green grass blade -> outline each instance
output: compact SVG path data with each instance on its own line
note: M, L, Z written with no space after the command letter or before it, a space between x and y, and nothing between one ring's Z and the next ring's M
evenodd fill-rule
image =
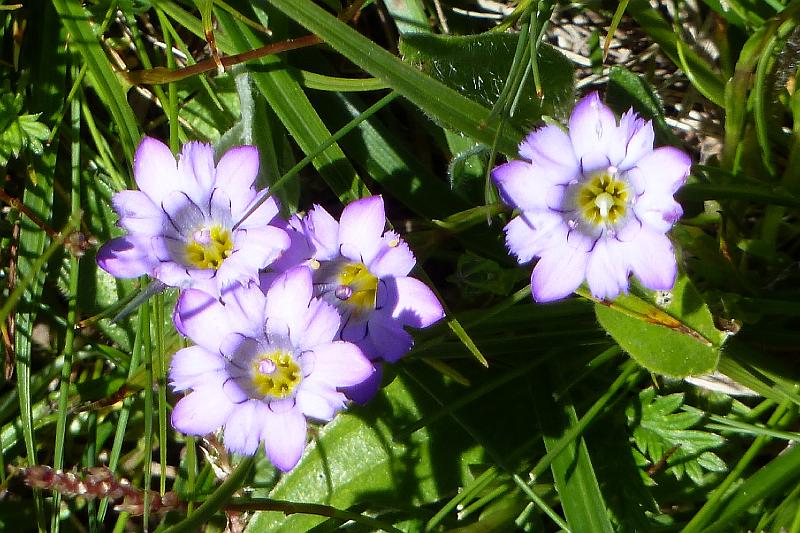
M322 39L343 55L358 65L373 76L385 82L424 111L435 117L454 129L488 145L493 144L498 131L499 121L490 119L490 110L472 101L400 60L319 7L309 0L271 0L272 5ZM507 126L498 139L498 149L507 154L516 154L517 144L523 135L518 130Z

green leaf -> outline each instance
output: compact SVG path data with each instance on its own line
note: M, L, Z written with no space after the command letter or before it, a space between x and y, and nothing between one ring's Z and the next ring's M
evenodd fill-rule
M0 149L0 166L5 166L10 159L18 157L23 150L27 149L35 154L40 155L43 149L42 142L48 139L50 132L46 126L38 121L39 114L33 115L20 113L23 107L22 96L6 92L0 98Z
M405 443L393 442L393 435L403 426L419 418L424 405L419 404L413 390L402 377L397 377L364 409L357 409L339 416L321 430L318 438L309 447L299 465L284 477L270 494L270 498L307 503L323 503L344 510L358 503L381 502L388 508L411 508L433 501L459 484L461 480L443 478L441 471L435 475L434 466L443 467L443 452L461 465L479 462L480 450L475 447L464 449L464 437L456 432L442 431L440 426L417 431ZM307 531L325 519L317 516L305 515L285 516L281 513L264 511L255 514L247 527L250 532L284 532ZM433 449L434 433L439 446Z
M666 471L680 480L685 473L695 484L703 484L703 470L718 472L727 470L725 463L710 450L721 446L726 441L717 434L701 430L691 429L701 421L703 415L700 411L674 412L681 408L684 398L681 393L659 396L654 388L648 388L640 393L638 397L626 408L626 413L636 447L653 465L665 460L668 467Z
M502 33L489 33L467 36L447 36L417 33L405 35L400 42L399 48L405 59L425 73L470 99L491 108L499 99L510 70L520 34ZM574 66L562 54L544 43L538 50L538 63L542 77L547 80L542 97L537 97L531 76L527 78L521 90L515 114L528 129L544 115L562 117L574 105Z
M640 364L652 372L675 377L683 377L711 372L716 368L725 334L716 328L710 311L695 288L686 277L680 277L671 291L645 291L642 298L633 294L621 295L610 303L599 303L595 305L595 312L600 324L626 352Z
M375 77L385 82L421 109L450 127L490 146L498 134L499 120L491 117L490 110L400 60L309 0L272 0L270 3L289 17L320 37L336 50ZM522 136L521 132L514 128L506 127L501 130L497 146L499 150L508 154L516 154L518 143Z

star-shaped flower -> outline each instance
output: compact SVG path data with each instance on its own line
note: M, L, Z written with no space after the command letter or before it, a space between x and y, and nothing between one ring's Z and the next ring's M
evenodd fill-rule
M533 297L542 303L569 296L585 279L594 297L610 299L628 290L628 277L632 272L646 288L668 291L673 285L678 271L672 245L666 234L683 212L673 196L689 174L691 161L685 153L673 147L653 148L654 136L652 124L629 109L618 122L612 111L602 103L596 92L579 101L570 117L568 134L553 124L535 130L520 144L519 153L524 160L513 160L494 169L492 175L503 201L521 212L505 228L507 246L522 264L539 257L531 277Z
M224 292L221 301L202 291L191 289L181 293L174 316L177 328L197 344L181 350L172 357L169 379L175 391L193 391L179 400L172 413L172 424L178 431L193 435L206 435L224 426L223 438L225 446L233 452L253 455L262 441L268 456L275 466L284 471L292 469L298 462L305 447L308 418L327 422L346 405L346 397L338 388L356 385L370 378L374 370L371 364L354 344L337 339L340 317L335 308L326 302L313 297L311 273L306 267L299 266L277 277L265 295L256 285L237 285Z
M127 235L109 241L98 251L97 261L102 268L116 277L128 278L147 274L170 286L184 288L195 287L218 297L224 287L258 279L259 270L269 265L289 246L289 238L284 230L268 225L278 214L277 202L270 196L247 218L241 218L267 194L268 190L256 191L254 184L259 166L258 152L254 146L240 146L227 151L215 166L213 148L207 144L192 142L185 144L177 161L165 144L146 136L137 149L134 161L134 176L140 191L128 190L116 193L112 199L113 205L120 218L118 224L127 231Z

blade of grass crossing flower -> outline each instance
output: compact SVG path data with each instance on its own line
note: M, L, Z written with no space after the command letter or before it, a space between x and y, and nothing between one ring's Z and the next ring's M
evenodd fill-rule
M254 83L297 143L306 154L311 153L332 136L298 83L285 69L278 67L283 64L279 57L268 56L257 61L267 70L251 73ZM313 160L314 165L328 185L344 204L370 194L338 145L333 144ZM251 49L263 45L263 41L244 25L238 24L226 14L219 12L218 17L219 22L239 51Z
M69 256L69 277L67 297L67 312L63 354L63 363L59 388L58 417L56 426L53 465L54 469L59 470L63 468L64 446L67 431L66 427L70 380L71 375L74 349L73 345L77 315L77 301L79 285L79 258L74 255ZM80 193L81 146L80 135L81 113L79 100L74 100L70 103L71 163L71 210L74 216L80 217L81 212ZM56 492L53 496L53 508L56 510L51 517L51 532L58 532L60 527L60 494ZM79 67L72 65L73 79L79 75Z
M491 120L490 111L481 105L467 98L402 61L323 10L309 0L271 0L272 5L322 39L339 52L375 77L386 82L420 108L453 128L486 144L492 144L498 129L497 120ZM498 147L504 153L515 153L522 134L514 128L507 128L500 137Z
M143 472L143 489L144 493L143 504L143 527L145 532L149 531L150 505L150 490L152 479L153 418L154 418L153 391L154 375L153 368L153 348L151 334L151 307L146 304L141 307L140 311L142 328L140 334L142 338L142 343L144 355L145 378L144 397L144 449Z
M128 103L122 86L89 23L90 18L80 3L68 0L54 0L53 5L59 14L63 25L72 37L70 44L77 48L88 67L88 71L93 80L92 85L109 110L116 125L123 151L128 161L132 163L135 147L139 139L139 133L136 120Z

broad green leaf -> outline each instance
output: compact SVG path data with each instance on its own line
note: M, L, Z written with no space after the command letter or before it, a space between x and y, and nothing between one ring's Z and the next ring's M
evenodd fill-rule
M633 294L621 295L610 303L599 303L595 305L595 312L602 327L613 337L615 341L639 363L650 371L669 376L682 377L710 372L716 368L725 334L716 329L711 312L687 277L680 277L671 291L649 291L641 298Z
M474 101L491 108L500 97L511 67L519 38L519 34L503 33L487 33L470 36L447 36L427 34L406 34L400 42L400 50L406 60L427 74ZM540 45L538 63L542 78L547 80L541 99L536 96L532 77L528 77L521 90L515 113L516 122L529 128L544 115L562 117L573 106L574 80L574 66L561 53L547 45Z
M323 503L341 509L346 509L357 503L380 502L388 508L409 508L433 501L449 490L454 490L460 481L442 472L435 472L433 467L443 468L443 452L462 465L480 462L481 451L476 447L464 448L464 436L458 433L458 438L448 439L453 433L441 431L441 425L416 431L405 443L394 442L393 437L399 428L420 417L419 394L401 377L397 377L367 408L340 415L320 431L318 438L309 447L299 465L282 479L270 494L271 498L308 503ZM284 516L281 512L256 512L248 527L249 532L285 532L306 531L324 519L320 517L307 515Z

